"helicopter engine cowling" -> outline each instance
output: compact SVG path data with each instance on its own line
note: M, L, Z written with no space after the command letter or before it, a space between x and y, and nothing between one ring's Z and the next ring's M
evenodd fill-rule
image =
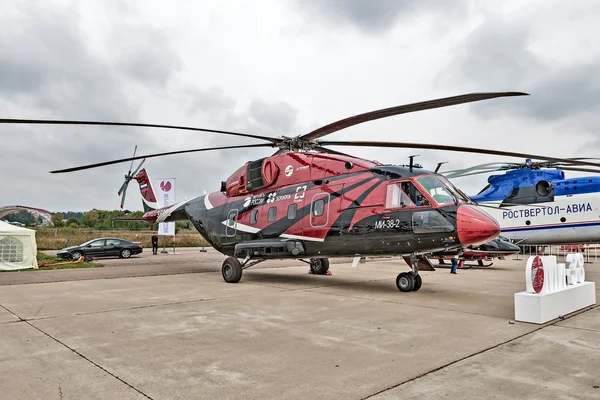
M279 168L275 162L268 158L264 158L254 161L248 162L232 174L225 183L225 189L227 196L234 196L244 194L270 186L275 182L279 174Z

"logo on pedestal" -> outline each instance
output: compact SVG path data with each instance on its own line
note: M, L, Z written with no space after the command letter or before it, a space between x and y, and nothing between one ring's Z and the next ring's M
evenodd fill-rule
M168 180L167 182L163 181L160 184L161 191L162 190L166 192L169 192L171 190L172 186L170 182Z
M533 261L531 272L531 275L533 288L536 293L540 293L543 287L544 283L544 268L543 263L540 257L536 256Z

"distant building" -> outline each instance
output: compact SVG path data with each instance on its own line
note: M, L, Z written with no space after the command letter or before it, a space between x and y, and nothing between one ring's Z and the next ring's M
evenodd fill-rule
M52 224L51 219L51 212L43 209L25 206L17 205L12 205L10 206L0 206L0 220L4 219L7 216L16 213L20 211L26 211L30 213L39 220L39 216L44 221L40 224L45 226Z

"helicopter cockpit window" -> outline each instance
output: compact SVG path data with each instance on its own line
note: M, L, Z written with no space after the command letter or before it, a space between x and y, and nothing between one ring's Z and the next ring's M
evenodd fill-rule
M450 232L454 231L454 226L448 221L436 210L432 211L419 211L412 214L412 231L417 234L421 233Z
M399 208L421 206L430 206L429 202L415 186L412 182L408 181L403 182L398 182L392 183L387 186L386 201L386 208Z
M466 202L470 202L471 201L470 197L461 190L451 183L445 176L440 175L435 177L440 180L448 189L452 195L458 199L460 201Z
M439 205L456 202L458 199L456 193L453 193L453 191L439 179L435 176L431 175L427 175L425 176L417 177L416 180L433 198Z

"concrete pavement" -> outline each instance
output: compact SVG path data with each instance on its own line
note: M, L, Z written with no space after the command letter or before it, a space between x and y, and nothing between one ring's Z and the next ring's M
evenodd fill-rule
M66 399L218 399L308 398L312 399L417 398L600 398L600 364L600 307L541 326L510 321L514 317L513 294L524 289L524 261L496 261L491 268L460 270L456 276L441 268L434 272L423 272L423 287L419 292L401 293L395 288L395 276L408 268L401 259L379 259L351 268L349 260L336 260L331 264L332 276L308 275L308 266L300 262L271 261L246 270L240 284L226 284L219 275L223 257L214 252L200 253L195 249L176 249L180 254L158 255L145 254L132 260L103 260L104 268L0 273L0 369L0 398L15 399L59 398ZM586 280L600 281L600 263L586 265Z

